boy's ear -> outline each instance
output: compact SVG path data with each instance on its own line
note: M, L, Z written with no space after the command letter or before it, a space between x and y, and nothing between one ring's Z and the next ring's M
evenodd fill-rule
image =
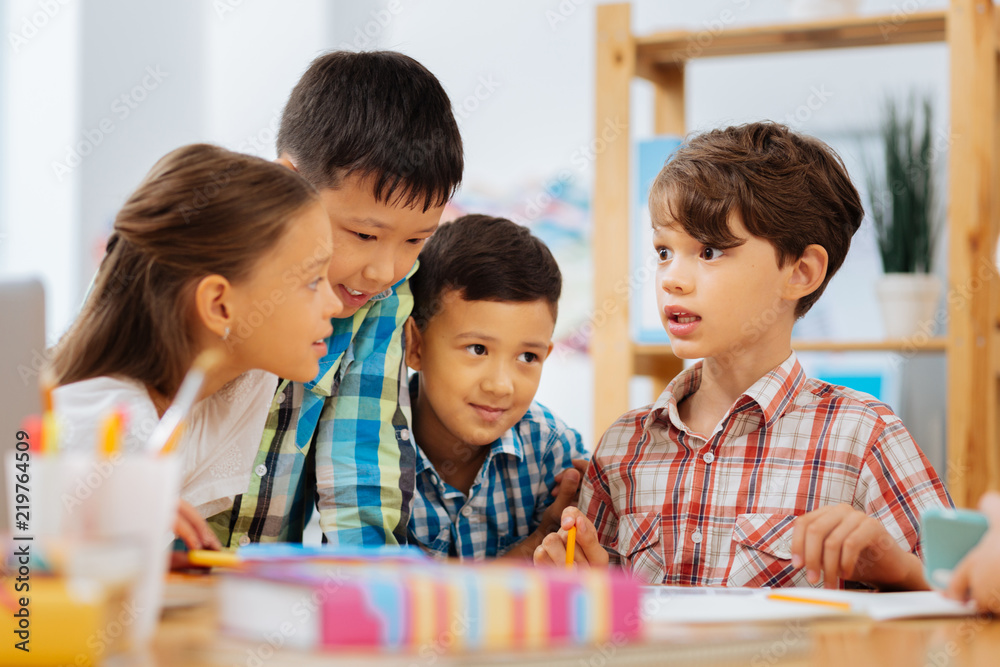
M297 167L292 161L288 153L282 153L279 157L275 159L275 162L292 170L296 172L298 171Z
M800 258L793 263L792 269L785 287L785 298L796 301L812 293L819 288L826 276L829 261L826 249L817 244L808 245Z
M230 302L232 294L231 286L227 279L217 274L212 274L201 279L195 289L195 308L198 318L207 329L220 338L225 338L227 327L231 330L235 318L234 311Z
M405 343L405 361L407 366L414 371L421 371L422 339L422 335L413 317L411 315L405 323L404 327Z

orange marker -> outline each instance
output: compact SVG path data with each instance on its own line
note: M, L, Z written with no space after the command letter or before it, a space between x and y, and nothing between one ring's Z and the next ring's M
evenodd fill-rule
M574 560L576 533L577 529L575 525L568 529L566 552L566 565L567 569L572 569Z
M101 431L101 437L99 447L99 454L110 457L118 451L121 445L123 425L123 416L120 410L116 410L109 414L102 420Z
M57 447L58 429L53 407L53 393L55 385L48 373L43 373L40 379L41 397L43 410L39 448L42 453L55 453Z

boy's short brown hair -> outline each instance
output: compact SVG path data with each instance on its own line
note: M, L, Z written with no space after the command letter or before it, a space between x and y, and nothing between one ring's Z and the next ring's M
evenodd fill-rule
M774 246L779 267L801 257L807 246L815 243L826 249L829 259L826 277L817 290L799 300L794 313L799 318L811 308L845 259L852 237L861 224L864 212L859 193L852 183L842 159L823 141L791 131L787 126L770 122L759 122L709 131L694 137L678 149L653 182L648 201L655 226L665 212L682 227L684 231L704 245L724 249L743 243L730 229L729 216L736 213L750 234L768 241Z

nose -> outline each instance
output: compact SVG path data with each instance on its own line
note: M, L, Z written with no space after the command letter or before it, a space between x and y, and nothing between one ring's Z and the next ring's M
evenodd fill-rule
M510 395L513 391L513 379L508 365L498 361L490 370L482 382L482 390L495 396L502 397Z
M377 286L381 289L393 284L394 270L394 258L390 252L375 252L367 263L362 272L364 279Z
M324 317L328 319L336 317L342 313L344 308L343 303L333 290L332 286L328 280L323 280L320 286L321 294L323 298L323 307Z
M689 293L693 287L693 283L689 271L682 260L675 258L668 263L660 266L658 270L660 281L660 286L662 290L668 293L682 294Z

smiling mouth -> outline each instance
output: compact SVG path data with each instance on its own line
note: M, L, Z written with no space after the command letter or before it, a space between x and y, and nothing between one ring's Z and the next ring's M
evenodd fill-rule
M681 324L691 323L702 319L698 316L683 314L671 314L669 318L671 320Z
M352 289L345 286L344 287L345 291L353 296L362 296L366 293L358 291Z

